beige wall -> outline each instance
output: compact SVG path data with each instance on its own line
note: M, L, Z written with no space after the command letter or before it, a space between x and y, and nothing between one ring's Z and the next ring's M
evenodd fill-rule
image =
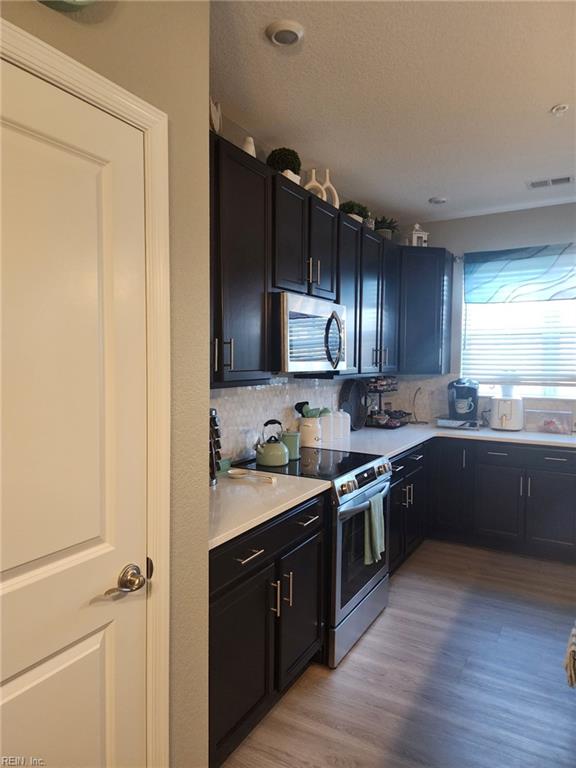
M438 245L446 247L456 255L473 251L506 249L510 248L576 241L576 204L569 203L531 209L426 223L425 228L430 234L430 245Z
M172 766L203 768L207 765L207 588L208 492L206 478L207 413L209 398L208 360L209 310L208 164L209 4L205 2L104 2L70 13L60 13L32 0L2 3L2 16L166 112L170 121L170 194L173 387L172 402L172 557L171 652L171 728Z

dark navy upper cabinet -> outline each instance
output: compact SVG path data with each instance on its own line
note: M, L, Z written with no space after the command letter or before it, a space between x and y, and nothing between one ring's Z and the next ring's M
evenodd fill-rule
M380 337L383 269L382 268L382 238L371 230L363 229L362 236L362 253L361 262L362 266L361 289L360 346L360 373L367 373L376 374L380 372Z
M398 326L400 287L400 247L384 239L382 246L383 262L381 322L381 332L379 350L380 373L391 374L398 371Z
M335 301L337 293L338 226L339 212L335 207L311 194L310 199L310 250L309 254L310 262L310 293L317 297Z
M450 370L450 347L453 255L445 249L428 247L403 247L401 251L400 274L399 359L399 372L405 374L447 374Z
M360 285L361 263L362 224L345 215L341 215L339 221L338 260L338 286L337 303L346 306L346 349L347 369L342 373L355 374L359 372L359 337L360 315Z
M334 301L337 293L338 222L339 214L337 209L279 174L274 177L274 249L272 283L273 289L304 293Z
M271 192L272 172L267 166L223 139L212 139L211 240L213 289L212 326L212 378L215 383L251 381L270 378L268 358L268 274L271 251Z
M274 247L273 270L273 286L278 289L303 293L307 293L311 276L309 252L309 203L310 193L279 173L274 179Z

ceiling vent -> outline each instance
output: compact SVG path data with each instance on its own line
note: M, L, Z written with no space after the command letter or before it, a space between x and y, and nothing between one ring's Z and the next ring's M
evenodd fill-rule
M559 186L561 185L573 183L575 179L573 176L563 176L559 177L537 180L531 181L526 184L529 189L538 189L546 187Z

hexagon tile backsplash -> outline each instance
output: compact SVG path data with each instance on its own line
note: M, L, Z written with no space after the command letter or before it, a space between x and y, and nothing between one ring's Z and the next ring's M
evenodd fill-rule
M312 407L327 407L335 411L338 407L338 395L342 383L327 380L311 379L301 380L278 377L272 379L270 384L245 387L211 390L211 406L217 409L221 424L222 438L222 456L231 459L251 458L254 454L254 446L262 431L264 422L270 419L279 419L285 429L296 429L298 416L294 408L295 402L308 401Z
M326 407L337 411L339 393L343 382L318 379L293 379L279 376L273 378L269 384L244 387L211 390L211 406L217 409L220 418L222 434L222 456L234 460L253 457L255 444L262 431L264 422L270 419L279 419L285 429L296 429L298 416L294 408L295 402L308 401L312 407ZM434 424L436 418L447 413L447 383L458 375L457 374L425 378L408 377L399 379L399 392L386 393L385 400L390 402L393 408L414 412L419 420ZM558 408L562 410L573 410L576 421L576 401L555 401L524 398L525 408ZM480 411L490 406L487 398L480 398Z

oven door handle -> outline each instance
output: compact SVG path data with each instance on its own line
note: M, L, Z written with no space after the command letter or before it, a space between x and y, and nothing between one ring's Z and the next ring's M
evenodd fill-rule
M338 522L344 522L348 520L356 515L366 511L370 508L370 501L363 502L364 503L351 508L352 509L344 510L338 513ZM387 482L378 493L383 495L387 495L391 484Z

